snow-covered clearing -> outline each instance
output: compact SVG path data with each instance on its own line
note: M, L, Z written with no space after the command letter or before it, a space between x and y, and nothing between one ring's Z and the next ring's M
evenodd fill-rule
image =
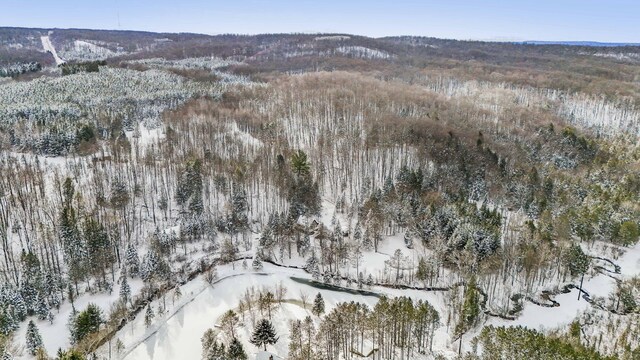
M33 320L39 328L43 341L46 350L49 355L54 355L60 349L66 349L70 347L70 335L67 326L67 322L73 310L72 304L66 300L55 314L55 318L51 323L47 320L39 320L34 316L22 322L20 327L15 334L16 339L21 340L25 338L27 327L29 320ZM85 293L74 301L74 306L77 311L85 309L88 304L92 303L100 307L105 315L108 313L112 304L118 301L119 295L117 286L110 294L101 292L96 294ZM143 286L142 280L138 279L129 279L129 284L131 288L132 294L137 294ZM31 357L24 357L28 359Z
M322 36L316 37L313 39L316 41L335 41L348 40L352 37L349 36L341 35L330 35L326 36Z
M166 135L162 126L155 128L147 128L143 122L137 128L131 131L126 131L127 138L132 138L133 145L137 145L144 149L157 143L164 139Z
M514 321L505 320L497 318L489 318L486 324L509 326L516 326L520 325L537 330L555 330L565 326L576 320L579 315L589 310L595 310L599 313L606 313L605 311L597 310L582 297L578 298L578 289L573 289L568 293L558 295L552 298L561 305L554 307L543 307L526 301L524 309L519 317ZM592 297L606 297L616 290L616 279L596 271L593 272L585 277L582 289ZM640 275L640 242L629 249L619 248L613 249L624 251L623 255L612 261L620 266L620 274L611 275L619 279L629 278ZM613 247L609 244L597 243L591 249L585 248L586 253L605 254L604 247Z
M74 40L72 43L60 49L59 53L67 60L77 60L86 61L101 60L116 56L128 54L126 52L119 48L115 51L105 47L111 44L96 41Z
M640 54L631 52L624 53L622 52L617 52L613 53L607 52L599 52L591 54L585 53L582 54L586 55L590 55L595 57L599 57L610 58L623 61L640 61Z
M56 63L56 65L60 65L64 63L65 63L65 61L59 57L57 53L55 48L51 42L49 37L48 35L46 36L41 36L41 39L42 45L45 51L50 52L54 58Z
M389 59L393 57L392 55L387 52L381 50L368 48L361 46L344 46L336 48L337 52L344 55L353 56L358 58L373 59Z
M144 324L144 313L140 313L135 320L125 326L116 336L126 347L121 353L122 359L132 360L149 359L196 359L201 357L201 337L207 329L215 327L217 321L227 310L236 308L238 301L248 288L272 288L281 283L287 290L286 299L298 300L302 292L312 297L318 292L323 295L328 312L339 302L356 301L372 306L377 302L377 297L353 294L334 290L320 289L291 280L291 276L309 278L308 274L300 270L276 267L265 263L265 268L259 273L243 270L236 264L236 272L228 265L220 268L219 272L221 280L211 286L200 277L182 287L184 298L163 317L156 317L156 322L147 329ZM272 320L280 338L278 344L267 348L272 353L283 358L287 356L288 343L288 320L293 319L302 319L310 314L310 306L305 309L294 302L284 302L274 314ZM445 304L440 294L413 290L398 290L374 287L371 291L397 296L402 295L409 296L415 300L421 299L430 301L440 312ZM239 337L252 360L259 352L259 350L248 342L252 327L248 316L239 329ZM448 336L445 328L441 327L436 333L435 346L444 354L453 354L446 350ZM100 350L101 355L108 354L109 350L107 345ZM115 339L111 343L114 354Z

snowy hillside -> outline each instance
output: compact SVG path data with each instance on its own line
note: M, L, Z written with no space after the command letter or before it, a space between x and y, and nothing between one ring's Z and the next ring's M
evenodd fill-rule
M506 44L409 37L372 38L342 34L207 35L85 30L1 28L0 33L0 323L0 359L286 359L290 360L441 359L636 359L640 353L640 159L637 140L640 133L640 88L634 48L591 51L546 45Z

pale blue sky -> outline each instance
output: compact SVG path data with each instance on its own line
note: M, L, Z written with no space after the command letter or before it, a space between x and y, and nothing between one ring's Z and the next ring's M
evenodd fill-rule
M253 34L271 32L338 32L372 36L401 35L418 35L460 39L501 40L581 40L611 42L640 42L640 0L485 0L422 0L396 0L390 1L368 0L324 0L320 1L302 0L277 0L273 1L247 0L231 1L201 0L0 0L0 26L118 29L144 30L163 32L193 32L210 34L231 33Z

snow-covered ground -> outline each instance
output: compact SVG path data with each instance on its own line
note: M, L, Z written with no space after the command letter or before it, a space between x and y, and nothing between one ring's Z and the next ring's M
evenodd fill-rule
M120 354L121 358L129 360L157 359L196 359L201 357L201 337L207 329L215 327L217 321L227 310L236 308L239 300L247 289L253 287L257 289L274 287L280 283L288 290L285 299L299 300L301 293L305 293L311 297L320 292L325 300L327 312L338 303L348 301L357 301L373 307L379 298L373 296L357 295L339 291L320 289L292 280L291 277L309 278L308 274L300 270L276 267L265 263L264 269L258 273L248 270L241 270L237 264L235 272L229 265L220 268L219 272L221 280L211 286L200 277L181 288L185 298L163 317L158 317L156 323L147 328L144 324L144 312L140 313L135 320L125 326L116 336L126 347ZM292 303L285 303L276 312L272 320L280 338L278 344L267 347L271 353L284 358L288 350L288 319L302 319L310 314L310 307L304 308ZM372 291L393 296L406 295L416 300L421 299L429 301L441 312L444 304L441 294L421 291L373 288ZM251 359L255 358L261 350L249 343L251 324L242 324L239 333L239 337ZM448 350L448 336L445 328L441 327L436 333L434 345L444 355L452 355L454 350ZM101 354L108 354L108 344L100 350ZM112 341L112 348L116 342Z
M301 270L267 265L259 273L242 267L237 261L234 269L230 264L218 267L219 281L212 285L206 283L201 276L181 287L182 295L181 299L174 299L171 291L163 298L151 304L156 314L161 302L166 314L157 314L153 324L147 328L144 323L144 311L117 333L115 337L98 351L99 358L108 358L109 353L116 358L132 360L161 359L196 359L201 357L201 337L207 329L214 328L225 311L237 308L238 302L247 289L275 288L280 283L288 290L285 299L298 301L302 292L311 298L319 291L324 297L328 313L338 302L353 301L362 302L372 307L377 301L376 297L318 288L292 280L292 277L309 279L310 275ZM574 289L568 293L552 297L561 305L557 307L542 307L526 301L520 317L513 321L489 317L483 325L512 326L520 325L539 330L555 330L566 326L592 307L586 300L578 298L578 291ZM280 306L273 317L273 323L281 339L277 344L268 348L270 353L283 358L287 356L289 332L288 320L301 319L310 314L309 308L305 309L291 301ZM48 353L53 354L60 348L69 347L69 338L66 324L72 305L65 303L51 325L46 321L37 321ZM406 257L414 256L424 251L420 246L412 250L402 248L403 241L400 235L385 237L378 253L366 252L360 270L367 272L379 272L396 248L400 248ZM625 278L640 274L640 243L629 249L612 248L606 244L595 244L590 253L607 254L603 247L608 246L610 252L624 251L618 259L611 255L611 259L621 267L621 273L615 276ZM421 299L429 301L444 317L447 312L445 293L372 287L371 291L392 296L409 296L415 300ZM586 277L583 288L592 296L606 296L615 289L615 279L594 271ZM450 330L442 323L435 336L434 347L438 353L450 358L455 357L458 343L451 340ZM84 295L75 301L76 309L84 309L88 303L95 303L107 312L112 303L117 302L119 285L116 285L112 294ZM251 359L265 355L249 342L251 326L249 318L241 325L238 335ZM319 220L326 224L330 223L334 209L326 200ZM463 351L471 350L470 342L482 328L478 328L464 336ZM142 286L141 280L130 280L133 294L137 294ZM23 322L15 337L23 340L27 322ZM286 263L300 265L304 263L303 258L293 258ZM342 228L348 228L345 217L337 216ZM125 348L117 352L116 346L119 339Z
M583 298L578 299L578 289L573 289L568 293L558 295L552 298L561 305L554 307L542 307L529 302L525 302L524 310L516 320L512 321L495 318L489 318L486 325L507 326L515 326L520 325L541 331L559 329L568 325L584 312L595 309ZM620 248L615 248L616 252L621 250L625 252L617 259L612 259L620 268L620 274L611 275L620 279L625 279L640 275L640 242L628 249ZM609 276L593 271L590 275L586 276L583 285L583 290L592 297L606 297L616 290L616 280ZM593 253L596 249L598 254L604 254L604 247L609 245L597 242L591 250L585 249L586 253ZM602 310L595 310L602 313Z
M25 338L29 320L33 320L39 328L43 341L45 349L49 355L54 355L60 349L66 349L70 347L70 335L67 326L68 320L73 310L71 303L66 300L55 314L55 318L51 323L47 320L39 320L34 316L22 322L20 327L15 334L15 338L20 340ZM112 305L119 300L119 286L117 285L111 293L83 294L74 301L74 306L77 311L86 309L87 305L91 303L96 305L101 308L104 314L108 313ZM139 279L128 279L132 294L137 294L143 286L143 282ZM24 357L28 359L31 357Z
M98 354L105 357L111 346L111 353L116 354L115 343L120 339L125 347L120 354L123 359L152 359L199 358L201 351L200 339L206 329L214 327L216 322L225 311L236 308L239 300L247 288L272 288L281 282L288 290L286 298L298 300L302 290L311 296L320 291L325 299L328 311L340 301L357 301L373 306L378 298L328 290L322 290L291 280L291 276L309 279L310 275L300 270L276 267L265 264L264 275L243 269L237 262L234 270L229 264L219 268L220 282L210 286L200 277L182 286L183 297L175 302L168 293L165 299L167 312L156 317L155 322L148 329L144 324L144 312L140 313L135 320L126 325ZM592 307L584 298L579 300L575 289L568 293L555 296L554 300L559 303L560 307L542 307L526 301L521 315L514 321L488 317L486 324L501 325L521 325L540 330L552 330L565 326L575 320L577 316ZM378 279L384 279L385 263L398 248L407 259L407 266L415 266L418 257L429 252L417 241L413 250L405 247L402 232L391 236L385 236L377 252L364 252L359 271L373 275ZM612 276L622 278L640 275L640 243L629 249L615 247L609 244L598 243L583 247L586 253L609 258L621 267L621 272ZM70 303L65 303L51 325L45 321L37 321L48 353L53 354L60 348L69 347L67 322L71 309ZM287 355L288 320L305 317L309 311L292 304L284 304L274 319L274 324L280 336L280 342L268 350L274 354L283 357ZM406 295L415 299L425 299L436 308L444 319L449 309L445 308L445 293L379 288L373 287L373 291L394 296ZM605 297L615 289L615 280L609 276L593 271L585 278L584 289L593 296ZM322 211L317 220L331 229L334 215L344 231L352 229L356 221L345 214L336 213L335 203L325 199L322 204ZM76 309L84 309L89 302L95 303L107 313L110 307L118 298L119 285L115 285L112 294L83 295L76 302ZM434 348L445 356L456 353L457 342L451 343L451 330L442 325L436 333ZM248 146L264 146L259 140L246 133L234 122L225 127L228 135ZM138 128L139 136L131 141L143 147L154 143L163 136L162 129L148 130L142 125ZM42 164L50 171L64 171L80 160L58 157L44 159ZM240 332L240 338L252 359L258 349L248 342L251 325L244 325ZM290 259L286 256L276 259L289 265L302 266L305 262L304 258L295 255ZM22 342L25 336L27 322L23 322L15 338ZM138 294L142 284L139 280L131 280L132 294ZM463 349L470 350L468 343L478 331L465 334ZM341 276L357 277L357 271L352 267L341 272ZM442 277L446 285L456 280L447 272ZM190 250L190 258L194 263L198 260ZM26 161L35 161L34 156L25 156ZM52 188L52 179L47 179L47 188ZM153 305L155 312L159 305L157 300ZM23 154L11 154L17 158ZM140 256L144 255L144 250L140 249Z
M228 265L219 268L220 281L212 286L198 278L184 285L182 299L172 299L170 293L163 299L152 304L155 312L161 301L168 312L157 316L154 323L147 328L144 323L144 312L140 313L135 320L125 326L108 345L101 349L100 356L115 353L115 344L119 340L125 345L117 357L129 359L152 359L199 358L201 352L200 339L205 330L213 327L224 312L235 308L244 291L249 288L273 287L280 283L288 289L287 299L299 299L302 291L310 295L319 292L323 294L329 311L340 301L358 301L373 306L378 298L331 290L322 290L294 281L291 277L310 278L304 271L266 265L261 274L242 269L237 263L235 270ZM355 279L359 272L374 275L377 281L384 282L397 275L388 273L386 262L399 249L404 259L403 271L414 269L420 256L429 259L430 251L417 241L411 250L404 245L404 232L387 231L385 226L385 232L394 234L385 236L377 252L365 251L357 268L352 264L344 269L339 269L340 275ZM488 317L487 324L504 325L523 325L531 328L553 330L566 325L592 306L586 301L578 298L576 289L552 298L561 305L557 307L542 307L529 302L524 302L524 309L516 320L511 321ZM66 302L52 323L38 322L48 354L54 354L58 348L69 346L66 322L71 311L70 305ZM387 152L375 159L389 159L389 164L385 161L362 161L380 170L361 172L374 174L374 184L380 185L388 174L394 174L403 163L394 159L402 158L412 166L419 159L412 149L403 149ZM234 122L230 122L221 126L222 132L215 140L219 143L237 144L238 151L245 154L268 145ZM274 318L274 324L280 336L280 342L268 350L277 356L285 357L287 353L288 320L306 316L309 311L293 303L284 303ZM393 296L406 295L416 299L426 299L445 317L449 310L445 306L444 293L409 290L397 290L373 287L373 291ZM144 121L139 126L126 134L135 148L150 148L165 136L164 129L147 127ZM593 296L605 297L615 289L615 279L593 270L585 279L584 290ZM640 245L636 245L619 258L608 256L621 267L621 273L612 275L619 278L640 275ZM334 214L340 227L346 232L353 231L356 219L344 214L336 214L336 205L326 198L322 205L322 213L318 220L331 230ZM107 313L111 304L117 301L118 284L112 294L84 295L77 300L76 309L84 309L89 302L95 303ZM457 343L451 344L451 330L442 325L436 333L434 347L447 356L455 352ZM45 168L62 172L80 161L59 157L45 159ZM238 335L251 356L265 356L248 342L251 327L245 323ZM313 137L303 138L304 132L293 131L286 135L301 148L311 148L315 141ZM289 258L281 253L276 260L291 265L302 266L306 259L295 254ZM443 269L441 286L449 285L460 279ZM583 249L591 255L607 256L601 244ZM328 188L324 193L331 193L332 186L338 194L348 192L328 182L323 185ZM54 194L53 173L44 179L48 189ZM15 338L23 341L26 328L24 321ZM189 251L189 259L195 263L203 253ZM139 292L142 282L132 283L132 295ZM354 173L360 172L349 158L344 168L352 168ZM90 180L88 176L78 176L79 185ZM465 335L465 342L471 340L475 332ZM509 212L506 221L519 215ZM316 240L311 238L312 246L317 247ZM234 152L227 150L221 157ZM179 226L169 227L179 232ZM142 246L140 256L147 250ZM27 156L28 161L33 161L33 157ZM560 285L552 282L549 287ZM250 251L242 255L251 255Z
M329 35L327 36L319 36L314 38L314 40L319 41L327 41L325 40L333 41L337 41L348 40L352 37L348 36L340 35Z
M336 52L346 55L353 56L358 58L373 59L388 59L392 57L392 55L384 51L360 46L344 46L336 48Z
M127 52L119 50L114 52L105 46L110 44L93 41L93 42L82 40L75 40L72 44L68 45L64 48L60 49L60 53L66 60L102 60L111 57L128 54Z
M139 146L143 149L158 143L160 141L165 138L166 135L162 126L154 128L147 128L143 122L137 128L131 131L126 131L127 138L132 139L132 143Z
M55 60L56 64L56 65L60 65L64 63L65 63L65 61L59 57L54 46L53 45L50 40L49 35L45 36L41 36L41 40L44 50L51 53Z

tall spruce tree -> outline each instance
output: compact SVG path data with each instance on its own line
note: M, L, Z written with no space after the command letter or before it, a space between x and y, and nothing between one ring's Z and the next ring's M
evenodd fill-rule
M264 351L266 351L266 345L274 345L279 339L276 335L275 329L270 321L266 319L263 319L258 322L254 328L250 342L258 347L263 347Z
M130 276L134 277L138 275L140 270L140 260L136 248L131 242L127 247L125 255L125 267L126 271Z
M263 266L262 262L260 258L260 254L256 254L254 257L252 264L252 268L256 271L262 270Z
M72 343L76 344L85 338L89 334L97 332L104 321L102 314L102 310L95 304L89 304L86 309L73 318L72 317L71 327Z
M95 278L101 277L104 282L106 282L106 273L105 268L111 266L116 260L112 244L105 228L95 218L89 218L84 222L83 233L87 249L87 262L92 265L87 267L90 272Z
M62 245L64 258L68 268L68 274L69 278L75 285L77 293L78 287L78 283L84 279L86 275L86 258L87 252L85 244L78 229L78 223L76 213L73 204L75 189L71 178L66 178L63 185L63 206L59 218L58 230Z
M144 318L144 322L146 327L148 328L152 323L155 316L155 315L151 306L151 304L150 303L147 307Z
M472 276L467 285L465 290L463 303L462 306L461 316L456 328L457 335L461 335L465 333L477 323L481 312L479 294L476 282L475 276Z
M564 260L565 264L569 270L570 274L573 276L579 276L581 277L578 295L578 299L579 301L582 290L582 287L584 276L588 270L590 265L590 258L582 249L578 244L572 244L569 249L565 255Z
M41 348L43 344L42 338L37 327L31 319L28 324L26 335L26 344L30 354L36 356L37 350Z
M322 296L319 292L314 299L314 303L312 309L312 313L317 316L324 314L325 310L325 304Z
M247 360L247 355L242 345L238 340L237 338L233 338L233 339L229 345L227 355L228 360Z
M425 259L421 257L418 263L418 265L416 273L416 279L424 283L426 280L428 276L428 272L427 265Z
M129 301L131 297L131 289L129 284L128 283L126 273L125 273L122 278L121 286L120 287L119 296L122 303L126 305Z

